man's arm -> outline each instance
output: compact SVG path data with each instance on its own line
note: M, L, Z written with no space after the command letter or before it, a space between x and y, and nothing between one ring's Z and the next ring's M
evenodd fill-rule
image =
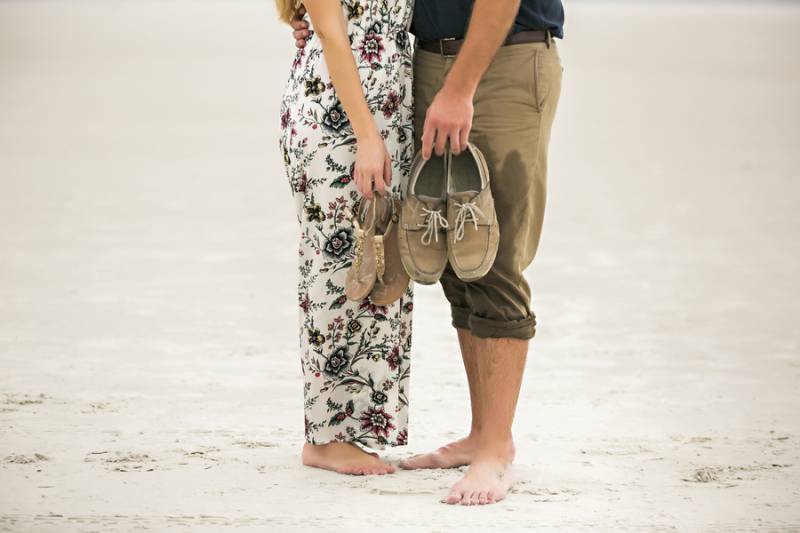
M453 154L459 154L466 146L471 128L473 116L473 99L480 81L500 47L506 39L519 10L520 0L476 0L473 9L465 41L442 87L427 110L422 137L422 154L425 159L430 159L432 150L442 156L448 139Z

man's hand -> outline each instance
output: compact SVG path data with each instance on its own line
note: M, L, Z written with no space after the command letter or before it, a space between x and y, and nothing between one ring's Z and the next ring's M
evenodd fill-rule
M436 95L426 113L422 138L422 155L425 160L430 159L433 149L438 156L443 156L448 140L453 154L459 155L466 147L472 125L473 115L473 92L450 88L447 83Z
M306 12L306 8L301 6L290 23L290 25L293 29L293 36L296 42L296 47L301 49L305 47L306 41L310 34L308 28L308 24L303 18Z

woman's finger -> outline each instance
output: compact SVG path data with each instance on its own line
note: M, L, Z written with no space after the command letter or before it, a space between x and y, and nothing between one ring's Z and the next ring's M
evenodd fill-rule
M392 163L391 158L387 152L384 160L383 177L384 182L387 186L391 186L392 180Z
M355 181L356 187L360 194L361 192L362 194L362 176L359 168L355 167L353 171L353 180Z
M374 176L373 188L378 195L382 196L386 196L386 189L383 177L382 172L376 172Z
M357 171L358 173L357 183L358 189L361 194L369 199L372 199L372 180L368 171Z
M296 17L292 19L289 23L292 28L296 33L302 31L308 30L308 24L305 20Z

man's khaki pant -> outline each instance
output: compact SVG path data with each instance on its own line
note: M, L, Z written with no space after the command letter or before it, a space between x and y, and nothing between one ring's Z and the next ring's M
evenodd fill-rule
M455 328L469 330L478 337L531 339L535 333L535 317L530 308L530 288L522 274L535 257L542 228L546 194L547 154L551 128L560 94L562 68L555 41L548 43L530 43L502 47L482 79L474 100L474 118L470 139L483 153L487 160L500 230L500 241L496 261L488 274L478 281L467 283L459 280L449 266L440 280L451 307L452 321ZM418 148L427 109L456 59L417 49L414 62L415 128Z

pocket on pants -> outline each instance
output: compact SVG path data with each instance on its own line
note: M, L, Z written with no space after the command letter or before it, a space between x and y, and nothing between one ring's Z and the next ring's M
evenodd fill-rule
M532 98L537 111L541 112L548 106L553 95L555 86L560 86L561 77L563 70L555 43L548 48L537 50L532 62L532 72L530 73Z

